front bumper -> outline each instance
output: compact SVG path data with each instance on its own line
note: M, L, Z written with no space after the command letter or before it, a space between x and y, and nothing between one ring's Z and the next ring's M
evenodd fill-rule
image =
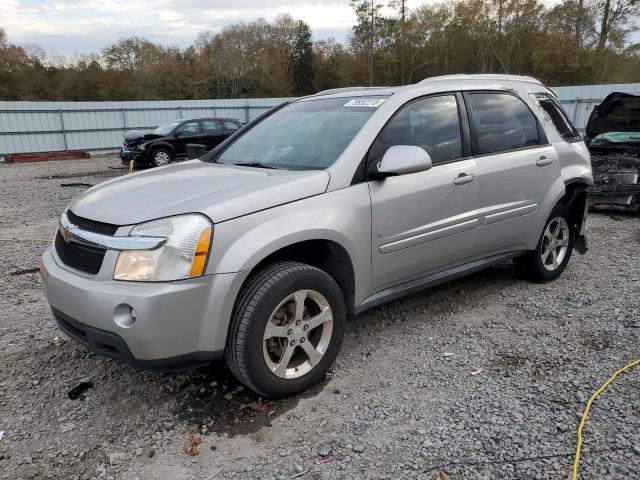
M103 271L110 266L105 264L97 276L87 275L64 266L53 250L49 249L43 254L43 277L48 299L58 324L64 332L91 350L122 361L139 368L149 369L176 370L202 365L221 355L225 346L228 327L235 299L248 272L212 275L174 282L143 283L114 281ZM134 323L125 327L116 322L117 309L129 305L137 313ZM107 252L104 263L109 265L109 254L114 252Z
M148 163L149 159L147 150L130 150L121 148L120 153L121 163L127 166L132 159L136 165L144 165Z

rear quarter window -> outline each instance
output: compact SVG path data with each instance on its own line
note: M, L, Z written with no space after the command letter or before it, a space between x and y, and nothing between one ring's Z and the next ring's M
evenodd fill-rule
M551 121L559 134L566 141L572 141L581 140L581 136L571 123L566 113L559 103L556 99L545 94L537 94L536 98L540 106Z
M223 121L222 123L224 128L228 130L238 130L239 128L239 126L235 123L231 121Z

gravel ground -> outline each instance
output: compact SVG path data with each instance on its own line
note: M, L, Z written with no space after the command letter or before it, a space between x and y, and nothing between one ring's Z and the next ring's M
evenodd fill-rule
M286 479L445 478L440 469L451 479L569 479L578 421L585 403L594 390L617 369L640 356L638 340L640 333L640 218L591 214L588 224L591 248L587 256L574 256L561 280L543 286L518 280L507 264L370 311L349 322L342 351L325 382L303 396L267 403L239 386L220 362L205 370L171 375L144 373L89 353L56 329L35 270L46 243L32 240L4 241L8 238L51 239L60 212L84 187L61 187L61 183L79 182L93 184L124 172L107 168L118 163L115 158L0 166L0 432L0 478L211 479L215 478ZM640 367L620 377L595 404L586 427L581 479L640 479ZM68 391L85 380L94 384L79 399L69 400ZM189 430L199 444L197 457L185 454Z

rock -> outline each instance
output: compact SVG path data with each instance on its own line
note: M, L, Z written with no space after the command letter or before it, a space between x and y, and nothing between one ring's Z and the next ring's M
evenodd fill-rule
M120 464L124 463L126 459L126 455L123 453L113 453L109 455L109 462L111 466L119 465Z
M60 425L60 433L66 433L73 430L75 428L75 424L73 423L64 423Z
M135 454L137 458L138 457L142 455L143 451L143 449L142 448L138 448L135 450Z
M330 455L331 451L331 450L329 446L321 446L318 450L318 455L323 457L326 456Z
M361 444L357 444L353 446L352 450L356 453L363 453L365 449L365 446Z

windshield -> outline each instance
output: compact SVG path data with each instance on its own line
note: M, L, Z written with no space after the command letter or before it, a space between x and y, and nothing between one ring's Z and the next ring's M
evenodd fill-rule
M292 103L278 110L258 123L236 139L213 160L225 164L247 164L269 168L279 168L300 170L317 169L325 169L335 162L376 109L384 102L385 96L317 99Z
M152 133L157 135L161 135L163 136L167 135L176 127L180 124L180 122L174 121L172 122L168 122L157 127Z

